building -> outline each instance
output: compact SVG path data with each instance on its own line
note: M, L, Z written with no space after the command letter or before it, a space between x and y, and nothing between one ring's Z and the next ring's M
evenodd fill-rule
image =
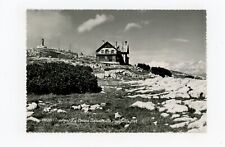
M128 65L129 63L129 56L128 58L129 50L129 46L126 40L124 43L120 46L122 47L116 45L114 46L110 43L107 41L108 42L104 42L103 45L96 50L96 59L98 62L107 63L117 63L123 65Z

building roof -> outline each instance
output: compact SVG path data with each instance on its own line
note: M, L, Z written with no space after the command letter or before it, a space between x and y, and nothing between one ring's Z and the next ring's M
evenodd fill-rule
M108 41L106 42L100 47L95 51L97 52L99 51L103 48L113 48L117 50L118 49L114 47L116 46L114 46L110 43Z

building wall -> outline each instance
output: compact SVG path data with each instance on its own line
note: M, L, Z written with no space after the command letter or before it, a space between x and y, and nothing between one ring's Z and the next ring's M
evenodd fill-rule
M97 61L101 61L110 62L117 62L116 57L116 55L111 55L113 54L107 55L100 55L100 54L96 56Z
M116 55L117 54L117 50L113 48L103 48L98 52L96 53L99 54L115 54Z

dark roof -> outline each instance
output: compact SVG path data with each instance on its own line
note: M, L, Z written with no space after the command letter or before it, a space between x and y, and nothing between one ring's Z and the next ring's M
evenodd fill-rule
M117 48L115 48L112 44L107 41L108 42L106 42L100 47L95 51L97 52L99 51L103 48L113 48L117 50Z

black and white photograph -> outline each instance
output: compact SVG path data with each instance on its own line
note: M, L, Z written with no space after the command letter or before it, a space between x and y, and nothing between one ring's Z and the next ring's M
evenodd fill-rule
M206 64L206 10L200 10L36 10L30 9L26 11L27 17L27 61L26 66L27 78L26 82L27 96L27 117L26 132L32 132L133 132L161 132L207 133L207 87Z
M81 146L86 147L146 147L150 146L163 147L209 147L213 146L220 147L225 147L225 100L224 96L225 80L225 43L224 39L225 29L225 1L221 0L131 0L118 1L86 0L79 1L63 0L48 1L44 0L0 0L0 46L1 50L0 67L1 100L0 107L1 119L0 123L1 137L0 146L43 147Z

